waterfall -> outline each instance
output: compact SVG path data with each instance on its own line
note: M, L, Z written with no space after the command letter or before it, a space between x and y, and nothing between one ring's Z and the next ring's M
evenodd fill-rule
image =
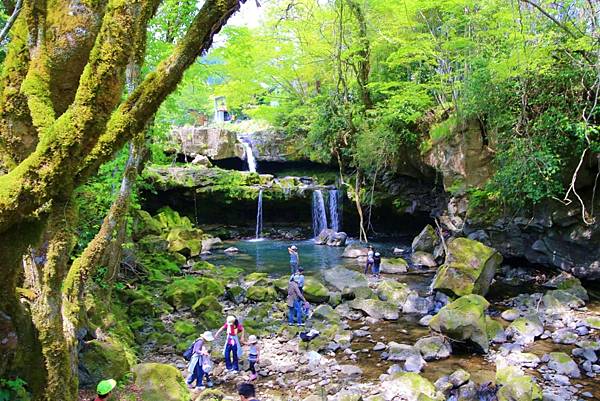
M314 236L317 237L320 233L320 232L328 227L327 222L327 218L325 204L323 196L321 190L313 190L312 207L312 220Z
M339 204L340 190L334 189L329 191L329 206L330 228L336 232L339 232L341 229L341 225Z
M259 190L258 199L257 211L256 222L256 238L257 240L261 238L262 231L263 225L263 189Z
M252 145L250 139L246 138L244 138L239 140L244 149L246 158L248 164L249 170L252 174L257 172L257 163L253 152Z

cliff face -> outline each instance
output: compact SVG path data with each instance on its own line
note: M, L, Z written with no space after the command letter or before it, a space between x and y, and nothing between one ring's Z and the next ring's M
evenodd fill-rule
M576 202L566 205L556 200L549 200L537 206L532 210L522 211L516 214L505 215L501 212L471 207L465 194L468 189L483 187L493 174L493 153L488 146L488 139L476 122L469 122L452 128L452 132L444 138L432 144L431 148L423 157L423 162L437 170L442 176L445 190L452 194L445 210L440 217L441 222L457 235L465 235L495 248L507 257L524 258L533 263L557 267L562 270L569 271L582 278L600 279L600 206L599 197L595 198L594 224L584 224L580 204ZM591 189L594 181L582 178L578 183L586 205L592 205ZM585 171L583 177L589 176Z

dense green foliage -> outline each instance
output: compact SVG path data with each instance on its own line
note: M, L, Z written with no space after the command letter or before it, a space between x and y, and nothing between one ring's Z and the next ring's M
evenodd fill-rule
M455 127L466 121L479 121L486 134L489 148L495 156L496 173L484 190L487 197L515 206L525 206L563 193L581 153L586 149L596 153L600 148L598 129L599 114L597 106L598 68L595 16L588 2L580 0L558 3L544 0L535 3L539 8L526 1L509 2L498 0L445 0L389 2L384 0L316 2L312 0L277 1L269 6L266 19L259 28L233 27L226 29L226 43L212 51L202 67L202 73L186 79L170 103L196 102L196 109L208 110L211 102L194 98L197 93L227 96L229 110L238 116L265 119L298 139L298 152L316 161L340 163L347 172L359 169L371 177L383 169L394 172L411 151L426 153L434 146L455 133ZM176 113L167 102L161 113L174 121Z

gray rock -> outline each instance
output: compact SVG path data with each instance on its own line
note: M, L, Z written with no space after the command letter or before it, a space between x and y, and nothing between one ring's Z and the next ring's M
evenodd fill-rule
M418 373L422 371L422 370L426 364L425 360L422 358L420 354L413 354L406 359L404 366L404 370L407 372L414 372Z
M565 375L572 378L577 378L581 377L580 371L576 363L566 353L562 352L553 352L543 356L542 361L547 363L549 369L553 370L559 374Z
M375 351L382 351L386 349L386 345L385 344L381 342L377 342L375 346L372 348L374 352Z
M428 325L429 327L429 323L433 317L433 315L424 315L419 321L419 325L427 327Z
M427 298L421 297L415 292L409 294L404 304L402 309L403 313L427 314L431 310L433 309L433 300L427 296Z
M527 344L531 343L544 332L543 324L537 315L531 314L517 319L513 321L506 331L508 336L513 338L518 344Z
M392 361L404 361L408 358L413 355L419 355L420 357L420 352L410 345L405 344L401 344L391 341L393 342L388 343L387 360Z
M555 331L551 336L554 343L563 344L575 344L578 340L578 335L574 332L567 328L563 328Z
M420 339L415 343L414 348L418 350L426 361L436 360L448 358L452 352L452 348L450 344L443 336L433 336L425 337Z
M430 253L420 251L416 251L411 255L411 259L412 263L416 266L429 267L436 267L437 263L434 256Z
M351 244L345 247L342 257L347 258L353 258L366 257L368 252L367 248L360 244Z
M414 238L411 247L413 252L419 251L431 253L433 252L435 247L441 242L439 237L436 232L436 231L431 225L427 225L421 232L421 233Z
M341 291L347 288L353 289L359 287L365 287L369 285L363 274L341 267L335 267L333 268L324 270L323 275L325 281L332 286Z
M576 357L584 359L591 362L591 363L595 363L598 359L596 353L593 349L589 348L576 348L572 350L572 355Z
M453 386L450 382L449 380L449 376L441 376L434 384L435 388L439 391L445 394L449 393L453 388Z
M502 319L512 322L520 317L520 311L517 309L510 309L503 311L501 314Z
M362 369L360 367L353 365L340 365L340 372L343 376L350 377L358 377L362 375L363 373Z
M353 309L359 310L376 319L395 320L399 319L399 312L397 308L393 304L378 300L374 299L355 299L347 304Z
M460 387L461 386L469 381L471 377L470 373L462 369L458 369L458 370L454 372L450 375L448 379L454 388Z

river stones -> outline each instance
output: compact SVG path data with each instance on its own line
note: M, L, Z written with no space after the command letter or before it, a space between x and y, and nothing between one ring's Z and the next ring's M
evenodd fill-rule
M448 253L444 264L439 269L433 281L432 288L453 295L460 296L472 294L485 295L488 290L497 268L502 263L502 257L496 250L476 241L465 238L457 238L449 242L448 247Z
M439 394L436 394L436 390L433 384L428 380L417 373L411 372L403 372L399 373L395 373L381 383L381 394L384 400L389 401L395 399L399 399L409 401L415 401L427 399L435 400L439 398Z
M574 344L578 341L579 335L576 333L570 329L566 328L561 328L563 329L559 329L552 333L551 337L553 342L559 344Z
M559 374L565 375L572 378L581 378L581 373L578 366L574 360L570 356L563 352L551 352L553 353L545 354L542 358L542 362L546 362L549 369L553 370Z
M266 286L258 286L254 285L248 289L246 295L249 300L259 302L267 302L276 300L277 296L276 291L274 287L270 285Z
M545 287L557 289L562 290L569 292L584 301L588 301L589 297L586 290L582 285L579 279L566 272L562 272L562 273L554 277L543 284Z
M145 363L136 365L132 369L135 384L140 390L142 400L147 401L189 401L190 397L189 391L180 372L175 367L168 365L156 363Z
M502 319L511 322L515 320L520 317L520 311L517 309L512 308L504 311L501 314Z
M460 341L469 340L480 346L483 351L487 352L489 348L489 342L485 314L486 309L489 307L489 303L481 296L472 294L460 298L442 308L431 320L429 324L430 328L447 336L455 340Z
M380 300L372 299L355 299L347 304L354 310L359 310L363 312L369 316L376 319L395 320L399 319L399 312L397 307L390 303L385 302Z
M418 373L421 372L426 365L426 361L424 360L420 354L413 354L407 358L404 364L404 371L409 372L414 372Z
M404 304L402 308L403 313L411 313L420 314L424 315L428 313L433 309L434 305L433 299L430 297L421 297L417 293L413 291L408 295Z
M418 350L426 361L444 359L449 357L452 351L451 345L445 338L441 336L434 335L426 337L420 339L415 343L414 348Z
M376 291L377 294L382 301L385 301L397 306L403 306L407 298L411 291L406 284L391 280L382 280L378 285Z
M353 258L366 257L368 252L368 249L361 244L360 243L357 243L353 244L347 245L343 252L342 257L347 258Z
M513 340L519 344L530 344L539 336L544 332L544 328L543 324L538 316L534 314L531 314L526 316L519 318L512 322L510 326L507 328L506 332L508 336L513 338Z
M329 284L337 289L337 290L342 291L346 288L368 287L368 283L363 274L341 267L336 267L325 270L323 273L324 280Z
M581 307L585 305L585 302L580 298L567 290L549 290L543 297L543 304L545 311L548 315L562 314L568 312L572 309Z
M381 273L393 274L397 274L406 273L408 270L408 264L403 258L397 257L395 258L383 258L382 260L380 269Z
M414 238L412 244L412 249L413 253L419 251L430 253L433 253L435 247L440 243L440 239L435 230L431 225L427 225L421 232L421 233Z
M419 351L414 347L410 345L406 344L402 344L392 341L387 344L387 350L385 354L386 355L382 354L382 356L389 361L393 361L395 362L400 361L404 361L413 355L418 354L420 355Z
M344 376L352 378L356 378L362 375L363 373L362 369L360 367L353 365L339 365L340 373Z
M470 380L471 376L470 373L462 369L458 369L449 376L448 380L452 385L455 388L459 387L466 383Z

